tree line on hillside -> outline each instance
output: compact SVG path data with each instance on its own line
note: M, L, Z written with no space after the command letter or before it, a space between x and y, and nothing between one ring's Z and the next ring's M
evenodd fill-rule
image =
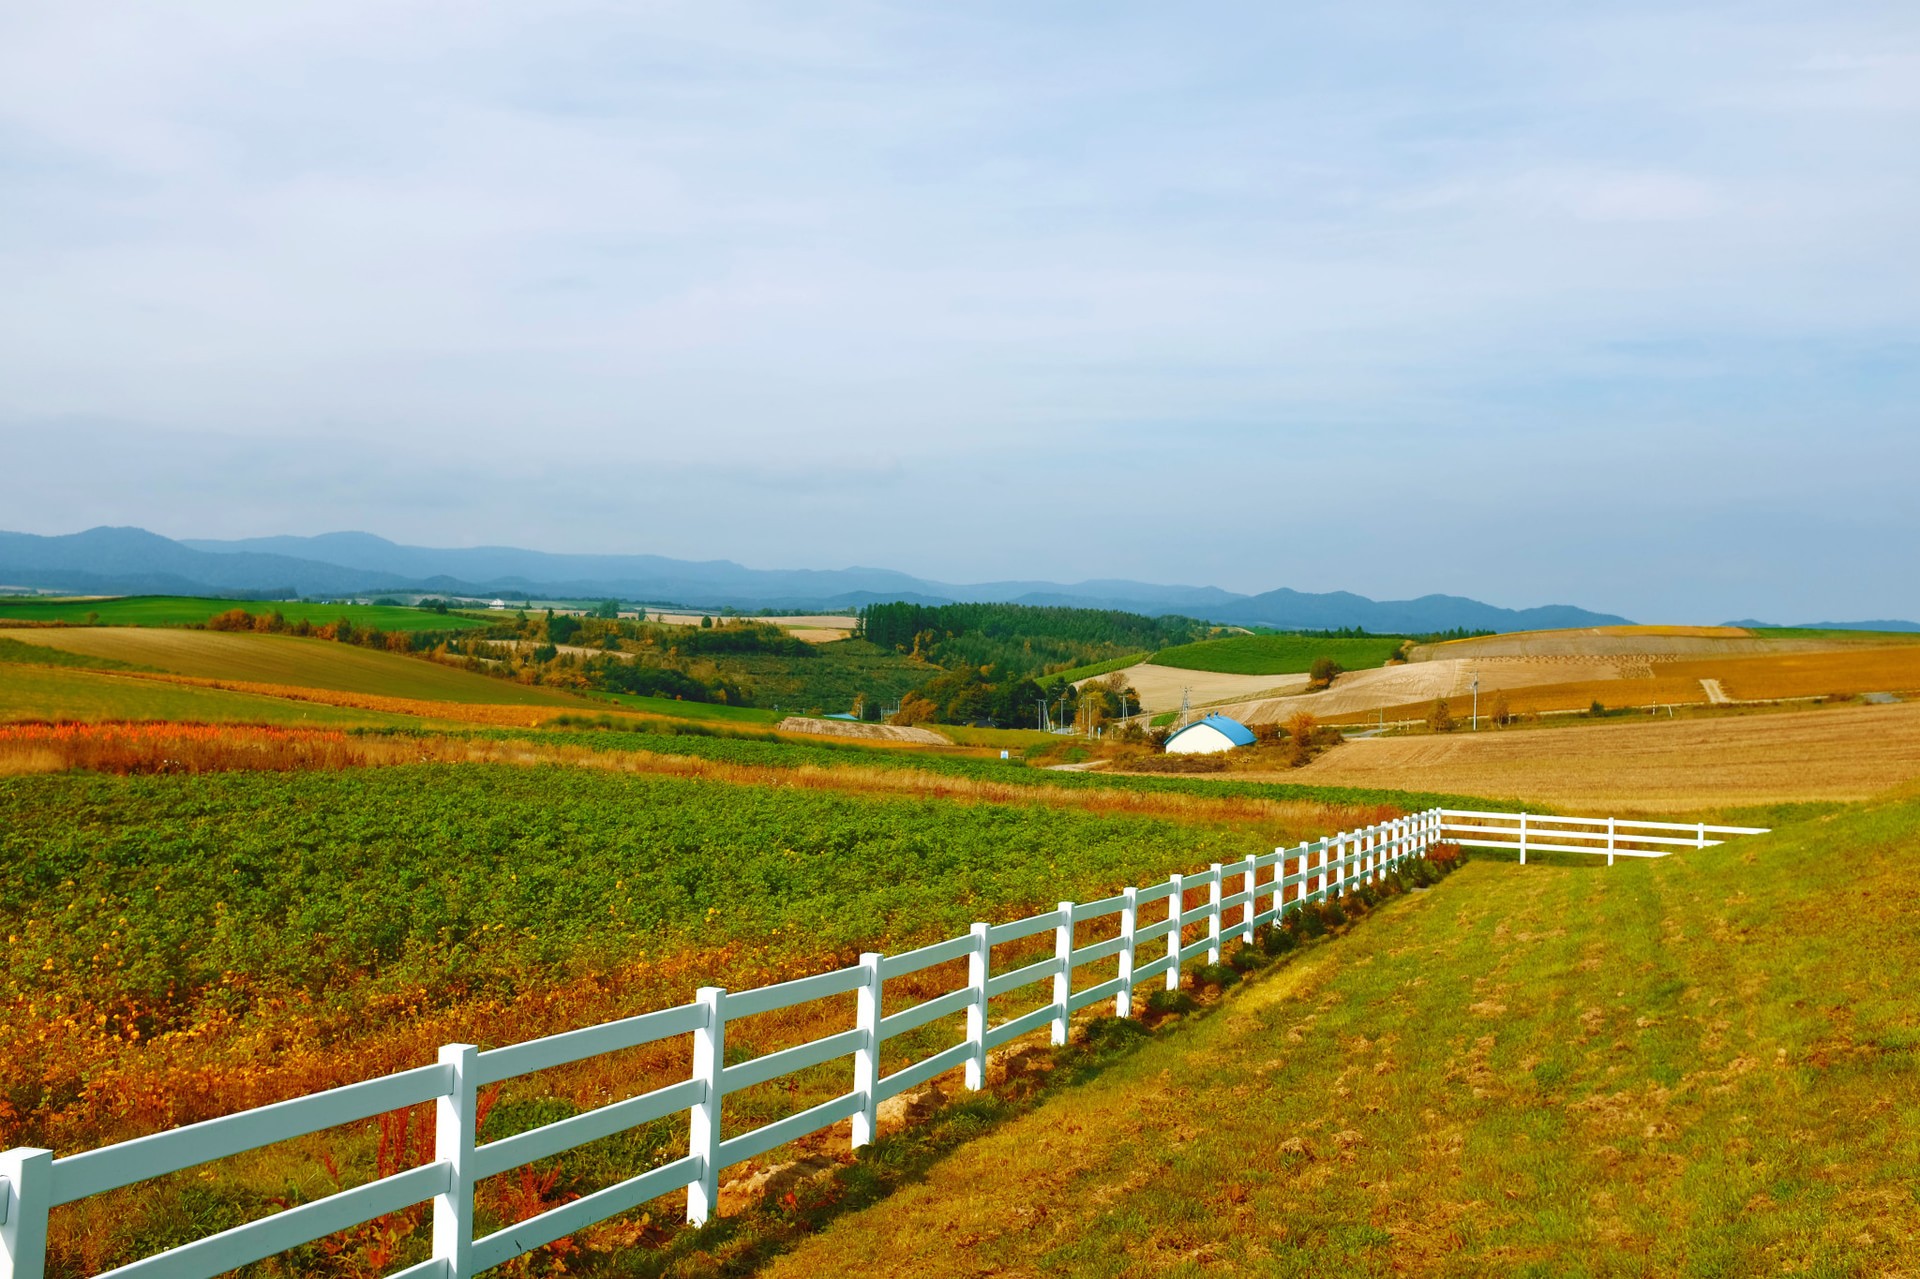
M895 602L870 605L860 611L855 634L873 643L947 667L991 665L1007 673L1036 674L1204 639L1214 628L1195 619L1175 616L1153 617L1116 610L992 603L932 605Z

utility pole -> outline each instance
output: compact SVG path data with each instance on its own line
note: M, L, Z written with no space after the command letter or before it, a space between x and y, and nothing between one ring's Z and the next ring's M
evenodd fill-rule
M1472 675L1473 708L1472 715L1472 731L1477 732L1477 711L1478 677L1477 670Z

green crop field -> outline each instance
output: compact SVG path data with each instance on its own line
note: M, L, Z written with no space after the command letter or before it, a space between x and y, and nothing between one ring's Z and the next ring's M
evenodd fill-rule
M327 690L336 692L472 704L553 706L586 709L593 704L559 690L510 682L412 657L311 638L267 634L119 627L24 629L0 633L2 637L82 655L140 664L185 676Z
M104 670L159 671L158 667L152 667L105 657L94 657L40 644L30 644L0 634L0 664L42 666Z
M613 702L626 709L693 721L770 727L784 717L783 713L767 708L732 706L622 693L596 693L595 699Z
M318 704L224 690L200 688L114 674L37 665L8 665L0 673L0 722L43 721L171 721L187 723L266 724L293 727L344 727L417 728L422 722L410 716Z
M1330 658L1346 670L1358 670L1382 666L1399 651L1402 640L1392 637L1333 638L1299 634L1237 636L1198 642L1158 651L1151 659L1155 664L1186 669L1233 674L1260 675L1306 673L1320 657Z
M1804 821L1777 834L1627 867L1473 864L1432 892L1393 902L1337 943L1303 951L1180 1034L1152 1041L1093 1079L941 1159L889 1200L831 1223L831 1206L793 1234L814 1233L766 1273L949 1276L982 1274L1607 1275L1906 1274L1920 1251L1920 1018L1909 981L1920 961L1909 905L1920 887L1920 802L1907 798ZM1036 1187L1051 1187L1044 1229L1006 1228L1032 1209Z
M64 984L73 998L188 1005L228 973L248 973L263 991L324 993L400 966L423 978L459 969L464 983L519 980L552 965L634 952L662 953L791 931L811 949L919 940L961 933L983 911L1014 915L1076 893L1090 897L1259 849L1256 836L1157 821L1028 807L885 798L608 774L596 770L435 764L339 773L230 773L183 777L44 776L0 779L0 928L21 938L7 953L7 999L39 997Z
M1816 639L1833 643L1837 647L1866 646L1881 646L1901 644L1920 644L1920 632L1908 631L1869 631L1846 629L1769 627L1752 629L1750 633L1759 639Z
M131 596L100 599L45 599L0 597L0 622L60 622L76 625L174 627L198 624L229 610L240 609L261 617L279 610L290 623L305 620L317 626L347 617L356 627L410 631L459 629L487 625L486 619L455 613L441 614L408 607L369 605L305 603L297 601L255 601L179 596Z
M1171 776L1118 775L1095 772L1071 772L1029 767L1017 757L1010 760L868 745L853 741L787 741L749 730L697 733L550 728L537 730L503 729L472 730L463 735L480 740L574 746L611 753L640 752L687 757L765 769L868 769L1057 791L1093 793L1123 791L1208 798L1255 799L1357 807L1383 806L1408 811L1438 806L1499 808L1518 812L1520 802L1441 793ZM1548 814L1549 808L1535 803L1530 810Z

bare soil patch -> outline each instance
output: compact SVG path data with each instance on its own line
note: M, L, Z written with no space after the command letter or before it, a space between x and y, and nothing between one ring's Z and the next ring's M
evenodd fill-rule
M1118 672L1140 697L1140 709L1149 715L1181 707L1183 689L1191 689L1191 704L1196 707L1230 701L1304 691L1307 681L1307 674L1289 675L1284 674L1246 675L1210 672L1169 667L1143 662ZM1094 678L1108 680L1111 674Z
M949 739L930 729L850 721L788 716L777 725L778 731L905 743L933 745L953 745Z

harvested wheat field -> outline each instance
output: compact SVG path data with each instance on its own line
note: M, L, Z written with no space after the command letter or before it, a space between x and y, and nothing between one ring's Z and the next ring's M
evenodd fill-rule
M1702 705L1712 701L1701 681L1718 680L1731 701L1747 701L1920 691L1920 645L1876 636L1873 643L1846 640L1717 638L1698 634L1665 634L1689 629L1649 627L1539 633L1534 636L1500 636L1428 646L1426 653L1453 653L1462 645L1483 644L1487 650L1475 656L1431 656L1408 664L1342 674L1326 692L1249 700L1219 707L1247 723L1282 722L1302 709L1329 723L1354 722L1379 716L1389 721L1424 718L1434 700L1446 698L1457 717L1465 713L1477 675L1484 713L1493 695L1505 693L1512 714L1583 710L1596 700L1610 707ZM1537 645L1538 652L1496 651Z
M1550 657L1489 659L1472 663L1462 660L1431 661L1344 673L1324 693L1304 693L1247 701L1222 709L1248 723L1282 722L1303 709L1323 720L1369 716L1384 709L1417 706L1423 711L1433 700L1469 697L1472 680L1477 672L1483 697L1500 690L1523 690L1570 683L1612 683L1651 680L1652 668L1644 654L1618 657L1554 656ZM1623 692L1616 700L1625 705L1650 699ZM1695 700L1704 700L1695 686Z
M1656 720L1354 740L1277 779L1315 784L1390 787L1513 798L1571 809L1655 815L1773 802L1862 800L1920 776L1920 704L1853 706L1723 717Z
M1679 656L1812 650L1832 647L1832 643L1817 638L1771 638L1740 628L1717 627L1615 626L1492 635L1417 646L1409 654L1413 662L1454 659L1479 660L1496 657L1613 656L1653 654Z
M1659 675L1685 679L1718 679L1732 700L1742 701L1879 692L1909 692L1920 690L1920 645L1896 645L1880 647L1853 647L1820 652L1802 652L1711 660L1660 662L1656 668Z

